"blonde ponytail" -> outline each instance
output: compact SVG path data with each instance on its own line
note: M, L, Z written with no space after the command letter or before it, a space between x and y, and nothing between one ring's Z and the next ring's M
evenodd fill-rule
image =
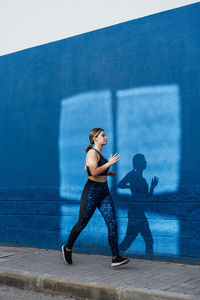
M90 143L85 149L86 154L92 147L92 144Z

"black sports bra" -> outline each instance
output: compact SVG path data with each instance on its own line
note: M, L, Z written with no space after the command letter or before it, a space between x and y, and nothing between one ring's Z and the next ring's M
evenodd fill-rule
M100 156L100 160L98 162L98 167L99 167L107 163L109 161L105 158L104 158L100 152L94 148L90 148L96 151ZM104 172L98 175L98 176L102 176L107 175L107 173L109 169L109 166ZM89 166L86 165L87 169L88 176L92 176L91 172L90 171Z

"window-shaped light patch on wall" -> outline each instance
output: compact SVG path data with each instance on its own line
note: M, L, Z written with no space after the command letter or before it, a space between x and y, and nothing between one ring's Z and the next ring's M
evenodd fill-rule
M131 253L162 254L179 255L179 245L180 223L176 216L163 214L164 215L154 212L148 212L144 214L143 208L138 205L134 205L133 207L129 207L129 212L127 212L127 218L125 212L118 208L118 215L123 215L123 217L118 219L118 224L119 244L121 251L126 251L127 253ZM130 219L130 215L132 215L132 219ZM141 218L143 214L144 218Z
M147 165L143 175L149 185L153 176L159 176L159 183L155 190L158 193L177 191L179 184L180 170L180 140L181 136L180 119L180 98L179 87L176 85L165 85L163 86L145 87L119 91L117 92L118 106L117 131L117 151L121 154L121 159L118 168L118 182L133 169L132 160L134 155L139 153L144 155ZM129 194L131 190L125 189L118 189L118 194Z
M85 148L89 143L89 132L92 128L99 127L104 129L108 137L108 144L105 149L104 153L108 156L112 151L112 143L113 145L112 136L113 127L112 120L113 119L112 112L112 100L110 91L105 91L82 93L63 100L61 104L60 132L59 141L59 151L60 189L60 196L72 200L80 200L82 190L87 178L87 174L84 168L86 155Z

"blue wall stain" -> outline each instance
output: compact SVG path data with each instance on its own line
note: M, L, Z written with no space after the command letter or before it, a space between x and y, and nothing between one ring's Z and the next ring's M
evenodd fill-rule
M129 256L134 256L191 262L199 262L200 254L199 226L200 222L199 186L200 170L200 147L199 124L200 104L198 99L200 93L199 78L200 80L199 52L200 36L199 3L146 17L56 42L0 57L0 94L1 104L0 116L1 146L0 150L1 164L0 172L1 186L0 197L1 243L24 245L58 249L67 238L70 229L78 214L79 205L76 194L71 199L65 184L74 183L72 195L78 185L79 194L86 178L82 164L80 169L69 178L64 176L65 153L61 151L62 141L71 134L62 132L62 121L66 112L62 103L68 100L75 103L77 96L80 102L77 108L90 98L97 105L96 95L109 95L112 115L107 130L110 140L106 155L114 150L123 151L123 135L119 130L119 122L124 123L123 115L120 122L120 110L125 109L122 101L136 103L136 96L127 96L129 92L134 94L137 90L141 93L142 89L151 88L145 93L152 104L152 114L156 107L157 97L154 89L164 89L162 99L169 99L167 119L161 118L167 107L163 107L155 119L154 126L158 121L161 132L169 126L169 135L163 145L159 139L158 152L162 145L163 153L167 153L166 163L170 169L165 170L163 163L156 165L157 157L150 152L156 149L156 140L148 148L145 139L141 139L141 149L137 141L137 149L133 149L131 140L135 139L137 132L141 134L142 128L148 129L147 124L137 125L139 118L135 121L126 119L130 126L137 126L137 130L127 137L129 154L116 166L118 177L110 185L116 208L119 227L119 242L123 243L129 223L133 230L128 238L129 242L133 240L130 246L124 250ZM138 153L143 153L148 164L143 174L149 190L152 176L159 176L160 180L154 195L139 201L118 187L119 183L132 168L132 157ZM77 241L76 250L89 253L109 253L106 229L97 211L94 218ZM84 130L85 139L81 137L80 149L82 148L80 159L84 162L84 149L88 141ZM142 102L147 104L140 93L136 106L142 110ZM139 228L143 235L138 234L136 238L134 228ZM165 184L168 172L170 172L169 185ZM84 115L79 121L79 128L84 122ZM143 121L150 115L141 115ZM172 139L172 130L176 137ZM5 222L13 219L17 222ZM67 191L62 193L62 187Z

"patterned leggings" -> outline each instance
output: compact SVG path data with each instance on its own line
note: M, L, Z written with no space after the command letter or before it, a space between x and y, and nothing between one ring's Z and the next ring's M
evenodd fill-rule
M114 207L107 183L108 182L102 183L93 181L88 179L83 191L81 199L79 217L78 221L73 227L69 236L67 244L67 248L72 249L74 243L78 236L88 223L92 216L97 206L102 215L105 221L108 228L108 237L109 243L111 250L113 256L118 256L119 254L118 244L117 227Z

